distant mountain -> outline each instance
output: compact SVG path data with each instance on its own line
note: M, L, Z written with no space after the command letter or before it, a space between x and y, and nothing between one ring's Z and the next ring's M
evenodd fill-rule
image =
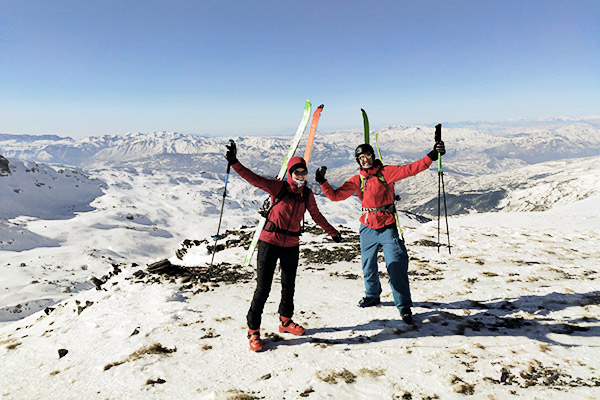
M0 142L14 140L18 142L24 142L47 141L58 141L67 140L74 141L70 138L65 138L55 135L26 135L28 134L18 135L4 134L0 133Z
M573 120L558 119L539 121L512 121L500 123L466 123L462 126L452 124L443 128L443 136L448 152L444 159L446 169L450 172L467 176L501 172L505 170L540 162L600 155L600 117L587 120ZM224 168L224 146L230 137L206 137L169 132L154 132L149 134L135 133L89 137L79 140L49 135L41 136L0 134L0 153L7 157L84 167L113 166L122 165L192 171L222 172ZM380 147L385 164L397 164L411 162L421 158L432 148L434 128L430 126L416 126L396 125L379 129ZM362 142L362 133L359 129L318 134L312 154L311 166L328 165L333 182L341 183L343 176L336 176L336 169L354 165L353 149ZM238 143L240 161L266 175L276 175L291 137L249 137L232 138ZM297 154L303 155L304 150L301 146Z
M553 161L535 164L495 174L462 178L452 177L446 183L448 214L455 215L477 212L504 211L545 211L559 205L565 205L600 194L600 173L598 167L600 156L585 158ZM432 216L437 214L437 197L420 204L414 204L419 201L419 196L411 196L405 205L412 212Z

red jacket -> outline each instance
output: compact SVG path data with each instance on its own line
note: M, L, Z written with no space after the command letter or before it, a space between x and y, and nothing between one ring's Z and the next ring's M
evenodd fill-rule
M264 178L254 173L245 167L240 163L232 164L233 169L244 179L249 183L269 193L272 203L281 190L284 185L288 185L287 190L299 196L284 196L281 201L274 205L269 216L269 221L273 222L277 227L292 232L296 232L301 229L302 219L307 208L313 220L327 232L332 237L340 234L325 218L320 212L316 203L314 195L312 191L308 189L308 200L306 204L303 195L303 188L298 186L293 180L289 172L289 168L297 164L302 164L306 169L306 164L303 158L299 157L292 157L287 165L286 181ZM291 236L275 232L269 232L263 229L259 239L271 244L283 247L293 247L299 245L299 236Z
M340 201L349 198L352 194L356 193L359 198L364 209L371 209L393 204L393 197L394 187L393 183L400 180L417 174L429 168L433 161L427 155L420 160L410 164L399 166L383 166L379 160L375 160L373 167L367 170L360 169L360 175L366 178L372 176L371 178L364 180L365 186L362 194L360 189L361 185L361 180L359 175L355 175L349 179L335 191L328 182L323 183L321 187L325 195L332 201ZM395 223L395 215L380 211L369 211L362 214L360 218L361 223L373 229L378 229ZM376 175L380 170L390 189L389 191Z

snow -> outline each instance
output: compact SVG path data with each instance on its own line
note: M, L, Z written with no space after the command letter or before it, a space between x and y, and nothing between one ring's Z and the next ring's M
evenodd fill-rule
M448 193L458 193L459 181L464 191L507 189L506 201L494 212L476 212L449 216L451 250L437 247L437 220L422 223L403 214L402 221L409 254L415 321L414 327L401 321L384 274L381 306L361 310L356 304L364 292L359 255L348 261L344 256L356 254L359 202L353 198L337 204L317 195L319 208L328 219L343 230L345 240L338 245L316 229L303 234L295 300L295 320L308 330L302 337L277 332L279 281L276 277L263 317L262 333L266 351L257 354L248 350L245 317L254 288L253 268L239 266L246 250L235 242L254 224L264 195L231 172L221 233L229 232L218 244L233 243L216 254L213 271L228 267L240 275L237 279L195 283L179 276L167 277L147 273L148 265L162 259L191 268L208 266L221 207L224 173L168 169L140 165L85 168L66 168L10 158L11 175L0 177L1 212L0 227L0 359L0 397L9 399L138 398L228 399L337 398L460 399L466 397L492 399L524 398L589 399L600 398L600 271L600 181L596 157L533 164L502 173L468 179L446 171ZM438 174L433 169L422 173L422 180L435 183ZM437 195L436 186L422 195L421 203ZM350 174L354 167L349 163L338 168ZM198 245L182 246L185 239L198 240ZM311 261L316 253L330 261ZM104 281L97 289L91 277ZM441 243L446 243L444 222Z

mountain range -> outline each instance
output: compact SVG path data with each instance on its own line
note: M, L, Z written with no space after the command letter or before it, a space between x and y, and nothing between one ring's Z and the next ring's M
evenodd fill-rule
M600 156L600 118L590 118L584 120L554 119L539 121L511 121L505 122L452 125L442 129L447 152L443 159L448 208L452 214L477 211L547 207L547 199L541 202L531 201L529 206L515 205L511 192L535 186L544 174L560 174L561 164L550 164L551 173L528 167L544 162ZM214 174L223 175L226 164L223 157L225 145L230 138L198 136L173 132L153 132L89 137L78 140L50 135L41 136L0 134L0 153L6 157L51 164L68 165L85 169L112 167ZM310 162L310 182L315 168L321 165L329 166L327 178L332 185L338 186L358 171L353 156L355 146L363 140L360 129L317 134ZM406 164L423 157L432 148L434 127L395 125L381 128L378 133L380 150L385 164ZM290 137L247 137L233 137L238 146L238 157L247 167L264 176L275 176L289 144ZM396 192L402 199L398 207L407 211L431 216L437 213L437 177L423 174L396 184ZM586 161L582 167L584 171L593 170L595 161ZM320 192L318 185L310 183L316 194ZM305 154L301 145L296 154Z

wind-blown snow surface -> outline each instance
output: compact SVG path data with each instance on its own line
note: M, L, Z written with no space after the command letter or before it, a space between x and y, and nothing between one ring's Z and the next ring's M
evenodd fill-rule
M411 258L410 271L416 325L408 326L399 319L382 266L383 306L366 309L355 307L364 291L356 237L359 202L354 198L335 204L317 195L321 211L334 225L343 225L345 242L337 245L315 229L303 235L297 284L295 320L308 328L305 336L295 337L277 332L279 282L276 278L264 315L265 352L257 354L248 351L245 317L254 288L253 269L238 266L245 251L237 241L240 226L253 224L263 194L231 173L221 232L230 231L220 242L228 246L215 254L215 273L228 266L238 278L201 283L149 274L146 265L166 257L179 266L206 266L211 257L206 248L217 229L225 174L156 168L136 162L127 167L96 168L85 171L37 164L35 174L30 164L9 158L12 172L0 180L11 192L0 192L6 210L30 209L33 198L36 208L57 216L11 214L0 221L0 321L1 396L8 399L119 398L443 398L600 398L600 276L597 265L600 253L600 176L597 157L530 165L498 175L463 177L449 169L446 176L449 193L506 190L496 212L449 217L453 254L431 245L437 240L437 221L423 223L402 215L405 237ZM432 184L421 187L423 201L437 196L437 174L434 169L401 182L403 188L419 178ZM200 155L222 165L222 143L215 142L215 155ZM61 192L75 207L61 209L53 191ZM209 240L179 253L184 239ZM339 177L356 172L356 165L337 166Z

